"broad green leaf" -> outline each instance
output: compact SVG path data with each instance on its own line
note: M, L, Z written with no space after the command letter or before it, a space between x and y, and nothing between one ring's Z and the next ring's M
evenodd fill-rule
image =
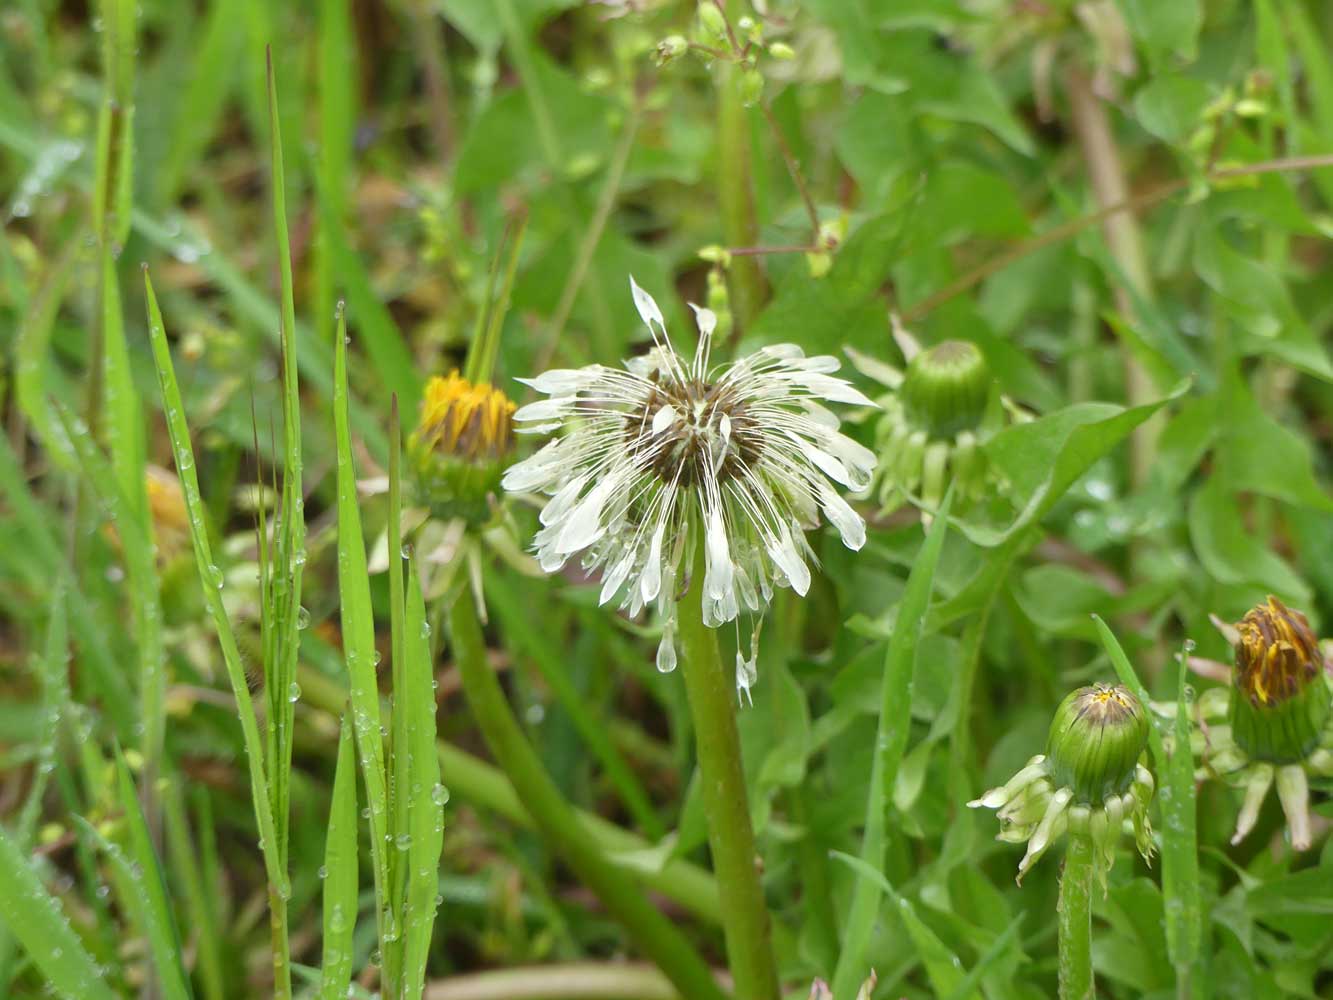
M1200 122L1202 112L1211 97L1208 86L1200 80L1183 75L1165 74L1153 78L1135 93L1133 104L1135 113L1140 123L1149 133L1166 142L1178 142L1186 138Z
M1222 410L1225 420L1218 446L1225 455L1227 477L1233 489L1250 491L1322 512L1333 512L1333 497L1315 480L1310 447L1306 439L1295 431L1284 426L1264 411L1238 376L1231 381Z
M357 841L359 820L357 810L355 746L349 710L342 715L323 866L323 919L322 970L319 994L321 1000L346 1000L352 974L353 938L358 908L358 878L359 874Z
M1179 56L1186 60L1193 60L1197 52L1198 37L1203 19L1201 0L1175 0L1165 3L1154 0L1117 0L1133 37L1147 53L1151 65L1158 66L1171 57Z
M1284 560L1247 529L1234 496L1222 476L1213 476L1189 499L1188 522L1191 541L1201 563L1214 579L1227 584L1246 585L1280 595L1298 607L1306 606L1312 598L1308 584L1296 574Z
M1204 226L1197 231L1194 249L1194 265L1199 275L1227 304L1227 314L1241 333L1245 353L1271 355L1322 379L1333 381L1333 368L1326 349L1300 315L1292 301L1287 287L1276 274L1259 260L1232 247L1216 228Z
M0 919L19 942L57 994L70 1000L114 1000L114 995L104 982L103 973L71 926L60 905L48 892L26 857L4 829L0 826Z
M1012 522L1000 529L960 520L958 529L976 544L993 548L1041 520L1048 511L1088 469L1161 408L1184 393L1189 385L1184 383L1167 396L1154 402L1130 408L1107 403L1078 403L1039 419L1006 427L987 443L984 449L996 472L1008 483L1008 497L1018 513Z

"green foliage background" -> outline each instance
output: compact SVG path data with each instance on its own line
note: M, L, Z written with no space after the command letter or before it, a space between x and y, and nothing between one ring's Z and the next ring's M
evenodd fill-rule
M1215 660L1231 656L1207 615L1234 620L1269 592L1306 611L1317 628L1333 613L1333 499L1330 494L1333 165L1333 7L1316 0L943 0L732 3L795 57L759 56L764 106L730 113L726 72L698 51L657 66L653 51L668 34L704 39L691 3L500 0L109 2L11 1L0 14L0 385L6 430L0 472L0 920L36 929L47 950L3 937L0 994L135 992L153 972L164 995L253 996L272 988L266 887L236 711L181 520L154 507L144 468L172 466L137 265L149 264L172 348L223 595L257 700L290 701L260 682L275 627L299 629L289 788L282 789L297 992L318 981L321 938L347 929L358 988L375 988L377 943L364 822L356 933L319 914L346 687L334 404L335 302L347 303L350 449L362 477L388 468L391 395L410 426L427 376L457 368L494 295L490 274L508 226L526 217L496 368L500 385L545 367L616 362L644 345L626 275L656 295L674 330L690 331L685 302L707 299L707 246L789 249L733 259L729 279L741 350L779 341L901 365L891 311L926 344L957 337L981 346L1006 396L1039 417L998 434L987 454L1008 488L958 516L945 539L912 675L910 731L891 797L883 901L867 953L884 997L1041 997L1054 995L1056 858L1013 886L1017 849L993 842L994 820L963 805L1041 750L1052 708L1070 687L1115 675L1092 615L1108 621L1153 695L1175 701L1182 639ZM834 855L860 853L887 647L924 533L911 509L876 518L861 553L812 535L823 568L804 603L784 593L764 630L754 704L738 717L782 980L796 997L835 969L859 872ZM631 865L714 965L723 955L681 678L652 669L653 627L597 608L595 583L527 575L497 560L486 573L489 654L542 760L612 857ZM1197 899L1126 850L1095 905L1094 962L1104 996L1315 997L1333 990L1333 864L1327 796L1316 789L1316 846L1293 854L1273 802L1245 845L1228 846L1239 795L1211 781L1197 791ZM431 641L445 806L438 912L426 968L431 981L536 963L609 962L631 952L622 931L550 853L484 748L438 626ZM303 592L274 627L255 579L254 484L279 482L299 412L305 528ZM281 252L274 228L264 45L271 43L297 321L290 329L302 393L283 388ZM394 598L384 574L369 577L378 648L387 652ZM801 251L816 239L788 154L825 228L828 273ZM388 504L374 496L360 504L367 544L384 535ZM751 198L754 233L735 218L734 183ZM156 800L150 831L134 823L146 787ZM1197 950L1167 933L1197 917ZM126 902L160 876L141 913ZM334 810L346 846L347 793ZM874 440L867 413L852 433Z

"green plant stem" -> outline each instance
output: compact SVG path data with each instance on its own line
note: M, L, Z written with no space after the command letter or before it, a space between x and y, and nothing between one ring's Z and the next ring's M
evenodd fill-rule
M708 826L710 850L722 900L723 925L736 1000L776 1000L780 993L770 934L770 920L760 880L735 714L737 701L734 673L723 669L715 634L704 625L702 616L703 548L699 545L691 585L679 608L679 625L684 654L683 675L693 723Z
M449 608L448 619L453 649L466 696L491 751L510 778L524 806L547 841L586 885L594 891L611 914L621 923L637 946L658 965L681 993L692 1000L724 1000L710 970L677 929L645 897L626 872L612 864L545 771L534 749L527 741L486 658L484 641L470 587L462 587Z
M724 63L720 68L717 138L719 177L719 196L725 241L731 247L750 247L757 244L759 236L751 171L751 141L749 115L741 94L742 70L732 63ZM738 256L732 260L729 269L733 282L733 306L738 332L753 321L766 297L766 281L754 256ZM728 18L733 20L737 4L733 1L725 5Z
M268 890L274 974L273 997L277 1000L288 1000L292 997L291 976L290 936L289 932L287 902L271 883Z
M1059 993L1061 1000L1092 1000L1094 993L1094 981L1091 958L1091 903L1093 846L1089 837L1075 836L1070 838L1060 882L1058 909Z

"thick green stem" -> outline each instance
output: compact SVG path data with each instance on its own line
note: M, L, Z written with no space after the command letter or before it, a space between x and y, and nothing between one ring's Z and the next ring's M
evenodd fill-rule
M697 754L702 780L712 859L720 890L724 931L736 1000L778 1000L779 988L771 940L769 916L762 889L745 784L735 712L737 701L734 672L723 668L714 633L705 626L702 619L703 555L701 545L689 590L679 606L679 629L684 651L684 679L695 732Z
M1073 836L1070 840L1061 877L1058 908L1059 954L1059 993L1061 1000L1091 1000L1094 996L1094 981L1091 957L1091 903L1093 846L1089 837Z
M644 896L628 874L608 860L544 769L536 753L526 739L485 656L484 641L470 588L463 587L449 608L448 619L454 653L466 696L491 751L508 775L533 822L554 849L623 926L640 950L653 960L684 996L696 1000L723 1000L723 995L707 966L682 935Z

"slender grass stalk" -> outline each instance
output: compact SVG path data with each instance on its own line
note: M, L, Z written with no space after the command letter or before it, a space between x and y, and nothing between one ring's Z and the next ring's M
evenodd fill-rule
M523 805L552 848L595 893L626 930L638 948L658 965L684 997L694 1000L722 1000L723 996L709 969L680 932L645 897L626 872L611 863L586 826L566 802L525 737L486 658L484 641L471 588L463 585L447 610L450 635L467 698L489 746L511 781Z
M770 933L770 920L760 878L736 720L737 697L734 672L723 668L715 633L703 624L702 597L704 575L704 545L698 544L690 588L679 605L679 626L684 655L683 675L693 723L707 819L710 850L722 900L723 927L736 1000L776 1000L780 993Z
M1091 839L1085 836L1072 836L1069 841L1059 885L1058 918L1058 961L1059 993L1061 1000L1092 1000L1095 988L1091 957L1091 897L1093 878L1092 862L1094 849Z

